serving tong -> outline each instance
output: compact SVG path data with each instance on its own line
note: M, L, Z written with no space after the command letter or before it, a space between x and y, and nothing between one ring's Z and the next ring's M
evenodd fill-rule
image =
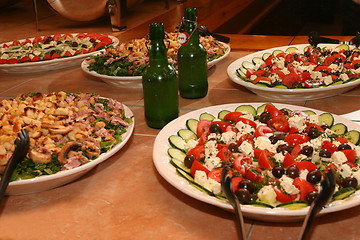
M16 138L15 143L15 149L7 164L3 174L1 178L0 185L0 204L5 194L6 189L10 181L11 176L16 167L18 163L24 159L28 151L29 147L29 137L28 132L24 129L22 129L18 134L19 138Z
M309 37L308 40L309 44L313 46L317 46L320 43L328 43L341 44L354 45L357 47L359 47L360 43L360 32L357 33L356 36L349 41L342 41L335 39L319 36L320 35L316 32L312 32L307 36Z
M199 32L201 36L207 36L209 35L213 37L217 40L225 43L229 43L230 42L230 38L225 36L214 33L209 31L209 30L206 26L202 25L200 26L199 27Z
M320 192L318 196L312 203L307 214L303 223L299 240L305 240L308 238L311 226L314 218L319 211L328 203L332 196L334 192L335 188L335 175L332 169L329 169L321 183L321 187ZM232 182L231 177L227 176L229 171L228 167L224 167L222 171L221 178L221 184L222 190L232 206L234 208L236 216L236 220L239 226L238 230L239 238L241 240L245 240L247 239L244 225L243 216L241 211L241 207L238 199L232 189Z

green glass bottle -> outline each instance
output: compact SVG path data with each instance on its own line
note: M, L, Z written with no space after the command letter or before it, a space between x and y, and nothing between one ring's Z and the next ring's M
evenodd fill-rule
M176 70L168 63L167 53L167 49L164 43L164 39L165 35L163 25L162 23L152 23L150 26L149 37L151 42L149 49L149 62L144 71L142 76L143 92L144 96L145 118L148 125L153 128L162 128L170 121L178 117L179 113L178 90Z
M182 44L178 51L177 60L178 58L178 66L179 88L180 96L184 98L201 98L206 96L208 91L207 61L207 53L204 47L200 44L199 37L199 33L197 25L196 8L186 8L182 25L180 29L185 32L181 34L189 41L181 42L179 38L179 40Z

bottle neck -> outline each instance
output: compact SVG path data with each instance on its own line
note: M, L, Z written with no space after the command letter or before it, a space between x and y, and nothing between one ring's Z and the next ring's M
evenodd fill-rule
M155 39L157 40L152 40L151 43L149 50L149 63L168 63L167 54L167 49L164 43L163 39Z
M189 38L189 42L194 43L200 42L199 41L199 32L196 21L188 20L185 19L184 22L184 31L189 34L190 40Z

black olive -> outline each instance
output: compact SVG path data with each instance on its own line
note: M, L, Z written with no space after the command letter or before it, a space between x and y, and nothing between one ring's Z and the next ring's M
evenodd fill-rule
M285 109L284 109L279 110L282 112L284 116L288 116L289 114L289 112Z
M299 177L299 172L300 172L298 168L295 166L290 166L286 171L286 175L290 177L291 178L295 179L295 178Z
M356 69L360 68L360 63L359 62L354 64L354 69Z
M315 191L310 191L306 196L306 201L310 204L318 197L318 193Z
M264 112L262 113L261 113L258 120L262 123L265 123L266 124L270 118L270 113L268 112Z
M312 184L316 184L320 182L321 180L322 175L320 171L318 169L314 169L310 171L307 175L306 180Z
M324 124L320 126L323 130L329 129L329 126L325 124Z
M284 156L286 153L287 152L291 153L292 149L290 145L286 144L282 144L278 146L276 150L278 154L279 153L281 152Z
M273 176L277 178L281 178L285 173L285 171L284 167L280 166L275 166L272 170L272 172Z
M249 191L245 189L240 189L240 188L235 191L235 195L236 195L239 201L239 202L243 203L247 203L251 201L252 201L252 197L250 192Z
M331 152L329 150L325 149L321 149L319 152L319 156L325 158L331 158Z
M236 143L230 143L228 147L228 148L232 153L236 153L240 151L239 150L238 147Z
M96 40L97 39L91 38L88 40L92 43L94 43Z
M339 145L337 150L339 151L344 150L351 150L351 146L347 144L341 144Z
M303 84L301 82L297 81L293 83L292 88L299 88L303 87Z
M251 193L253 193L255 189L253 182L251 180L245 179L246 180L242 180L239 184L239 187L237 188L242 189L248 190Z
M53 38L49 36L50 37L46 37L48 38L44 41L44 44L49 44L53 39Z
M333 64L340 65L338 64L342 63L342 59L340 58L336 58L333 62Z
M306 155L308 157L310 157L313 153L313 147L311 146L304 146L301 150L301 154Z
M311 126L308 130L307 132L308 136L312 139L314 139L320 136L322 133L323 132L319 131L319 129L314 126Z
M344 188L350 187L355 188L358 186L358 182L356 178L352 177L347 177L342 181L341 186Z
M184 160L184 164L186 167L191 168L192 165L195 160L195 157L192 155L187 155Z
M78 43L76 42L72 42L71 45L73 47L78 47Z
M345 50L343 53L347 58L351 56L351 51L349 50Z
M222 131L222 130L219 124L218 123L214 123L212 124L211 124L210 128L210 132L213 133L220 133L221 135Z
M269 139L271 143L272 144L276 144L277 143L279 139L277 135L271 135L269 138Z

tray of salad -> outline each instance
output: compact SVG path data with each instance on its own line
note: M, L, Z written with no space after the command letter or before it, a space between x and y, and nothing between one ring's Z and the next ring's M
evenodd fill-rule
M92 33L73 33L71 34L60 34L41 36L14 41L0 44L0 72L9 73L29 73L47 71L65 68L80 65L81 61L92 54L97 53L110 46L116 46L120 41L115 37L104 34Z
M14 99L2 99L0 112L5 112L0 122L2 126L0 133L0 177L13 150L14 142L18 132L24 128L29 132L30 140L30 148L25 159L18 164L12 175L11 180L6 191L6 195L17 195L38 192L54 188L73 181L113 155L125 145L131 136L134 128L134 120L132 111L126 106L116 100L102 97L96 94L55 92L49 94L33 93L20 95Z
M108 83L115 86L132 87L142 87L141 78L142 73L148 61L148 52L145 37L120 44L114 48L107 48L105 52L93 55L83 61L81 65L83 71ZM201 35L200 41L206 49L208 56L208 68L212 67L227 56L231 50L229 45L216 40L210 36L202 37ZM181 45L177 42L176 33L167 33L169 43L165 43L168 47L168 55L169 63L177 70L177 51Z
M351 208L360 204L360 172L359 168L360 148L359 144L360 134L360 126L344 118L334 114L299 106L267 103L248 103L244 104L229 104L214 106L197 110L184 115L171 122L162 129L156 138L153 151L153 161L160 175L177 189L194 198L230 211L233 210L221 191L220 178L223 166L229 167L234 190L242 204L242 210L245 217L265 221L279 222L300 221L306 216L310 204L317 196L324 173L331 167L336 172L337 186L331 201L319 214L325 214Z
M306 44L300 44L273 48L251 54L241 58L230 64L227 70L228 75L232 81L247 88L256 94L267 98L296 101L318 99L338 95L358 86L360 83L360 49L343 44L319 44L318 47L313 47Z

